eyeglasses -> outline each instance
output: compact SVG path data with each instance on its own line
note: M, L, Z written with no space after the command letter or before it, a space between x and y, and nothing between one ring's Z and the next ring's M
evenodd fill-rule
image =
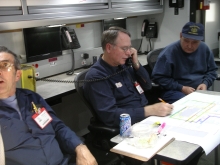
M126 53L129 49L130 52L132 48L132 46L128 46L120 47L116 45L113 45L118 47Z
M11 71L12 70L12 66L15 65L7 61L0 61L0 70L5 71Z

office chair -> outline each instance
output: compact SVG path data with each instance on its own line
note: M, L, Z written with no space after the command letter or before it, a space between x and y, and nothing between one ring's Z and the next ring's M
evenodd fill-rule
M164 48L160 48L153 50L148 53L147 56L147 61L149 66L151 70L151 73L149 74L151 74L156 63L158 57L160 53Z
M145 68L148 72L151 78L151 76L152 72L155 65L158 57L160 53L164 48L158 48L160 49L156 49L151 51L147 54L147 63L148 63L146 67ZM155 84L152 80L152 89L148 91L145 92L145 95L148 100L148 103L149 105L159 102L158 97L160 97L160 94L161 90L158 84Z
M90 120L90 124L88 125L88 129L93 136L94 136L93 141L93 145L96 145L94 146L105 150L108 151L112 148L113 144L110 141L111 138L119 134L120 130L119 131L119 127L111 127L107 126L99 120L99 118L96 112L93 108L91 104L88 102L84 96L83 89L84 82L81 80L84 80L85 76L89 69L83 71L76 76L75 79L75 88L80 97L85 104L89 109L91 112L93 116Z

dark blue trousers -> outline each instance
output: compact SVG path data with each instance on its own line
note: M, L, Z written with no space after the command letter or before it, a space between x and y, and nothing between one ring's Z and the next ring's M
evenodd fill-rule
M171 104L180 99L184 97L185 96L187 96L185 94L180 91L176 91L170 90L172 91L163 91L161 94L161 98L166 102Z

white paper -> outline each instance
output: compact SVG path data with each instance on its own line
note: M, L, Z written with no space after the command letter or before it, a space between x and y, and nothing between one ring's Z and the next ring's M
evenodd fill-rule
M220 142L220 96L216 95L205 94L197 92L193 92L192 94L188 95L180 100L174 103L174 109L171 115L167 117L157 117L153 116L145 119L141 122L158 122L156 121L162 122L166 122L166 127L164 131L167 135L175 137L175 139L192 143L200 145L205 151L206 155L210 153Z

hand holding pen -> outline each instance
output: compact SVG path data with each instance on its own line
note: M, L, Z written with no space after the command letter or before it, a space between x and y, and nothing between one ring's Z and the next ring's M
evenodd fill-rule
M166 103L163 99L159 98L158 98L161 102Z
M144 109L145 117L150 116L159 116L163 117L171 114L171 113L173 109L173 105L165 102L165 101L160 102L162 103L158 103L151 105L145 106Z
M159 98L158 99L162 102L157 104L159 104L159 106L158 110L160 110L159 114L157 115L160 116L166 116L170 114L171 114L171 113L173 109L173 105L165 102L163 99Z

